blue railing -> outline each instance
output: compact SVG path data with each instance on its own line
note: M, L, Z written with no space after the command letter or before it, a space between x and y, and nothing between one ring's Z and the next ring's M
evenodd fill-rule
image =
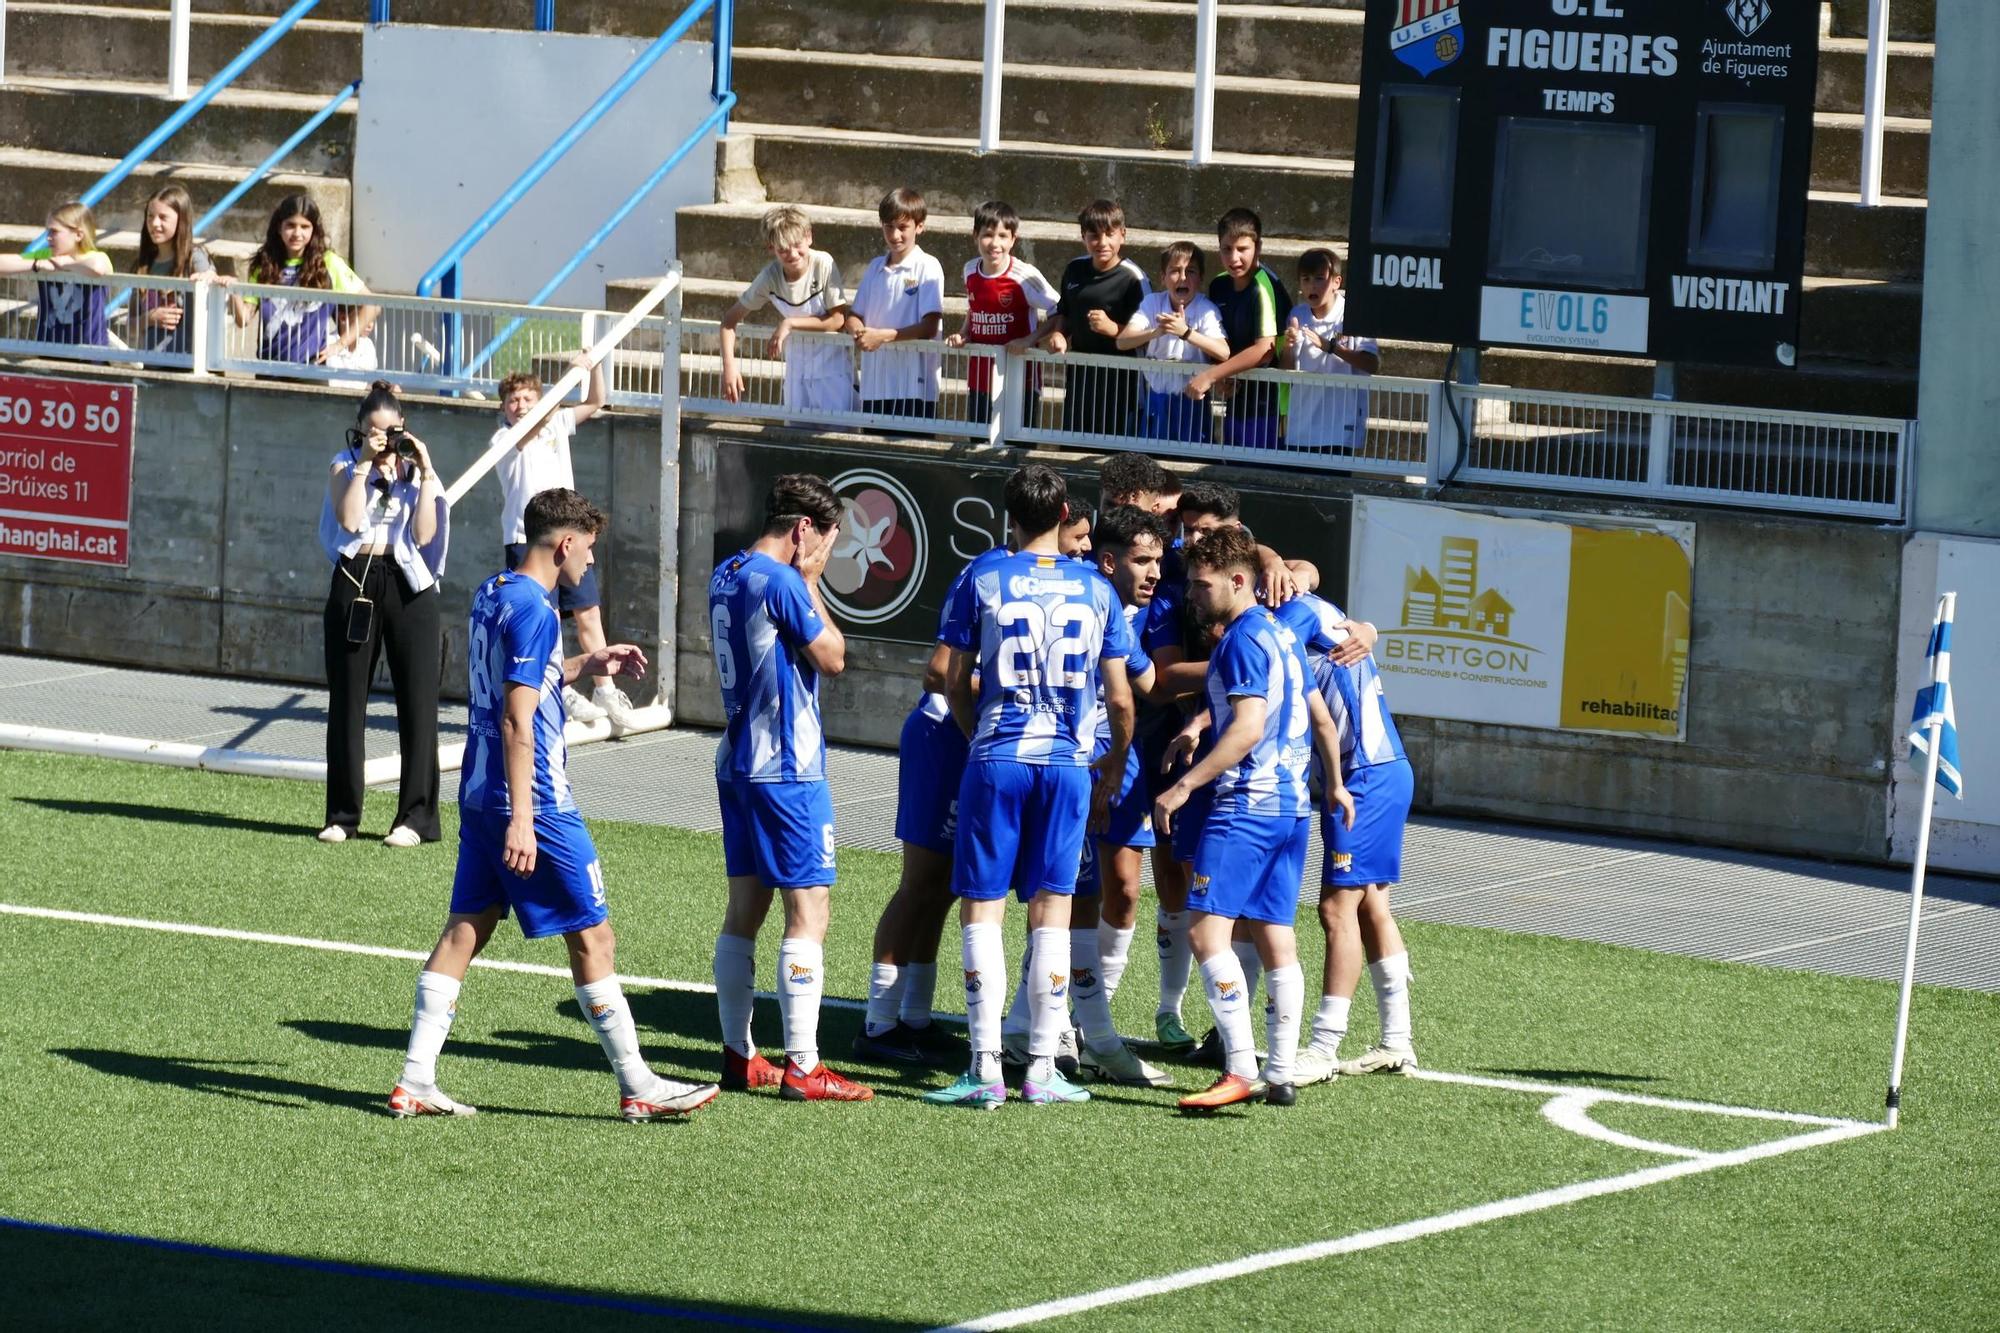
M282 144L204 213L193 225L192 234L199 238L237 202L255 186L275 171L280 163L338 111L345 102L358 93L362 81L357 78L340 90ZM130 292L122 292L106 309L116 312L129 298Z
M534 0L533 21L535 31L555 31L556 0ZM378 25L391 23L391 0L370 0L369 23Z
M304 16L317 6L320 0L297 0L288 10L202 86L201 90L181 105L81 196L80 201L87 207L95 206L107 196L234 81L237 77L291 30ZM47 237L45 230L30 243L30 251Z
M712 90L718 110L705 121L702 133L713 127L726 126L727 112L735 101L730 89L730 44L733 38L733 6L731 0L695 0L665 32L642 52L581 116L560 135L420 278L415 288L419 295L459 296L464 258L546 174L703 16L714 10L714 69ZM608 233L601 231L582 252L586 254ZM387 0L375 0L379 8L386 12ZM683 144L678 154L684 156L692 141ZM569 271L583 259L581 254L573 259ZM631 210L629 202L619 216Z

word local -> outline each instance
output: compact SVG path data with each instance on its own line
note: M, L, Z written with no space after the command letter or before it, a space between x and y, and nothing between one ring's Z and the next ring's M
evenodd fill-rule
M1441 258L1412 256L1377 253L1372 257L1372 277L1374 284L1381 287L1444 290L1441 278Z

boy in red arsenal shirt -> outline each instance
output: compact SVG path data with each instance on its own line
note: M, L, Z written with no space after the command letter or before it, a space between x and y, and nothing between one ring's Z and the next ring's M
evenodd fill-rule
M1014 208L1003 200L981 203L972 216L979 258L966 262L963 278L968 300L968 316L963 330L947 339L948 346L978 345L1004 347L1012 354L1031 345L1040 317L1055 310L1060 297L1038 269L1013 255L1021 224ZM993 365L986 357L973 357L967 366L968 412L971 421L991 418ZM1032 375L1026 388L1024 421L1033 425L1039 394L1039 375ZM1035 370L1023 361L1010 373Z

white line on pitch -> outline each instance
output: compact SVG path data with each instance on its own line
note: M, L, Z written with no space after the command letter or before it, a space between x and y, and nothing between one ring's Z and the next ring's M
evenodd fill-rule
M430 955L423 951L138 918L0 903L0 914L90 925L135 929L241 942L284 946L325 952L422 962ZM570 971L565 967L480 957L473 961L473 967L571 980ZM715 994L711 984L619 973L621 983L636 987L699 994ZM821 1001L824 1007L848 1010L866 1010L865 1002L828 996ZM774 998L776 993L759 991L759 998Z
M1874 1123L1841 1118L1653 1096L1608 1089L1587 1088L1418 1069L1410 1076L1430 1081L1546 1095L1554 1098L1586 1090L1596 1099L1673 1110L1828 1127L1870 1125Z
M1875 1133L1887 1128L1880 1124L1845 1123L1760 1144L1549 1189L1325 1241L1271 1251L989 1315L951 1326L946 1333L973 1333L1014 1328L1289 1266L1355 1253L1520 1216Z
M1656 857L1659 853L1648 851L1624 854L1581 865L1555 868L1540 872L1473 887L1399 900L1401 907L1409 908L1462 897L1604 869Z
M1900 919L1866 927L1860 927L1812 939L1784 944L1726 957L1723 962L1746 962L1898 928L1906 924ZM1924 913L1922 920L1926 923L1977 910L1992 904L1973 903Z
M0 683L0 689L9 689L71 681L94 675L108 673L112 668L99 668L95 669L85 669L60 675L48 676L25 680Z

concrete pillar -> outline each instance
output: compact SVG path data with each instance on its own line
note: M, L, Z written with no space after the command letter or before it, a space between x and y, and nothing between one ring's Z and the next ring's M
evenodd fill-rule
M1996 309L2000 309L2000 79L2000 5L1990 0L1938 0L1919 402L1922 431L1917 451L1914 526L1923 530L1990 536L2000 535L2000 440L1994 433L2000 418L2000 373L1996 373L1992 351Z

